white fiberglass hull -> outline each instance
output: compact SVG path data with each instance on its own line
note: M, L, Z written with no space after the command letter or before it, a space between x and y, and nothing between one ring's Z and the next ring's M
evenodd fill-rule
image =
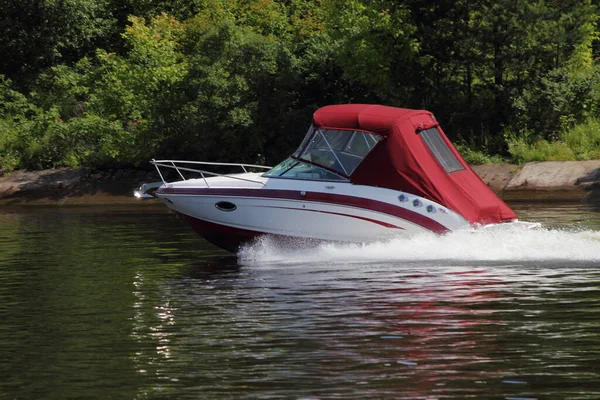
M156 193L172 209L185 217L199 234L221 247L234 251L243 243L265 234L288 238L294 238L350 242L365 242L379 240L403 232L409 234L426 231L442 233L470 226L462 216L440 205L417 196L392 190L351 184L346 182L331 182L268 178L262 177L258 174L248 173L231 176L223 176L177 182L162 186Z

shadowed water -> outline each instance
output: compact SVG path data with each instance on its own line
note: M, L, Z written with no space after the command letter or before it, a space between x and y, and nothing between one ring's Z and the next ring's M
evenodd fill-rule
M2 208L0 216L0 398L13 399L228 399L252 398L269 399L481 399L600 399L600 213L578 205L514 205L522 219L543 221L544 229L500 228L474 232L459 232L444 236L426 235L366 245L323 244L308 250L282 248L266 239L245 248L237 255L229 255L202 241L172 215L160 207L114 208Z

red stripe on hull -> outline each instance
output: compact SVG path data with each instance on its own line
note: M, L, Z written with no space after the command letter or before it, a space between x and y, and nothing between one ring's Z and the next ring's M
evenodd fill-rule
M397 217L437 233L445 233L450 230L436 221L428 217L407 209L387 203L375 200L352 196L317 192L304 192L303 196L300 191L294 190L250 189L228 189L206 188L184 188L168 187L157 190L157 194L162 195L166 195L170 194L179 195L216 196L265 198L281 199L333 204L338 205L365 209L390 215Z

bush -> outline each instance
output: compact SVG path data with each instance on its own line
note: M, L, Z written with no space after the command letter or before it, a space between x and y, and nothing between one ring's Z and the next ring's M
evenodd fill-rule
M73 168L84 166L94 167L119 165L127 162L135 151L133 145L134 134L126 129L120 121L111 120L95 115L86 115L85 117L75 118L65 122L59 120L47 129L41 141L43 150L50 165L55 166L65 166Z
M556 69L532 81L520 96L514 98L512 102L513 114L510 126L514 133L551 141L558 139L561 133L566 131L587 118L596 115L600 104L600 70L596 68L581 74L573 75L564 70Z
M461 155L469 165L479 165L493 163L500 163L504 161L499 155L490 155L485 151L479 150L474 147L464 144L457 144L455 146Z
M571 129L567 130L560 135L561 140L573 151L576 160L581 160L600 159L600 119L596 118L590 118L582 123L577 125Z
M509 142L509 151L512 157L511 161L519 164L534 161L565 161L574 160L575 158L573 151L564 143L560 142L549 142L543 139L541 139L530 145L521 140L516 140Z
M0 120L0 169L4 172L8 172L18 168L20 163L20 158L17 149L15 149L14 144L19 136L20 130L18 125L13 122L10 118Z
M567 128L558 134L558 139L554 141L548 141L544 139L535 140L535 135L530 134L519 137L513 135L509 135L507 141L509 149L513 162L520 163L535 161L554 161L585 160L596 159L600 158L600 120L596 118L589 118L585 122L576 125L572 128Z
M36 131L46 116L45 112L31 103L23 94L13 89L11 81L0 75L0 168L6 172L18 168L24 168L31 167L23 160L35 157L33 153L37 154L35 148L39 146Z

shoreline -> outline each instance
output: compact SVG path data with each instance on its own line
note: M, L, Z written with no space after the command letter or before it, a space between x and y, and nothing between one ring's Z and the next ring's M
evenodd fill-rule
M160 180L154 169L121 169L100 171L59 169L36 171L14 171L0 178L0 205L55 205L59 206L82 205L138 204L147 202L134 197L132 192L142 184ZM489 187L505 201L522 202L551 201L564 202L600 203L600 159L589 161L558 161L532 162L519 166L511 164L486 164L472 167L475 171Z
M486 164L472 167L475 171L489 187L505 201L526 202L536 202L540 201L551 202L577 202L593 204L600 204L600 160L592 160L588 161L554 161L530 162L519 166L511 164Z
M132 169L100 170L72 169L63 168L37 171L26 171L20 170L14 171L0 178L0 205L46 205L67 206L140 204L140 199L134 197L133 191L145 182L151 182L159 180L154 169Z

